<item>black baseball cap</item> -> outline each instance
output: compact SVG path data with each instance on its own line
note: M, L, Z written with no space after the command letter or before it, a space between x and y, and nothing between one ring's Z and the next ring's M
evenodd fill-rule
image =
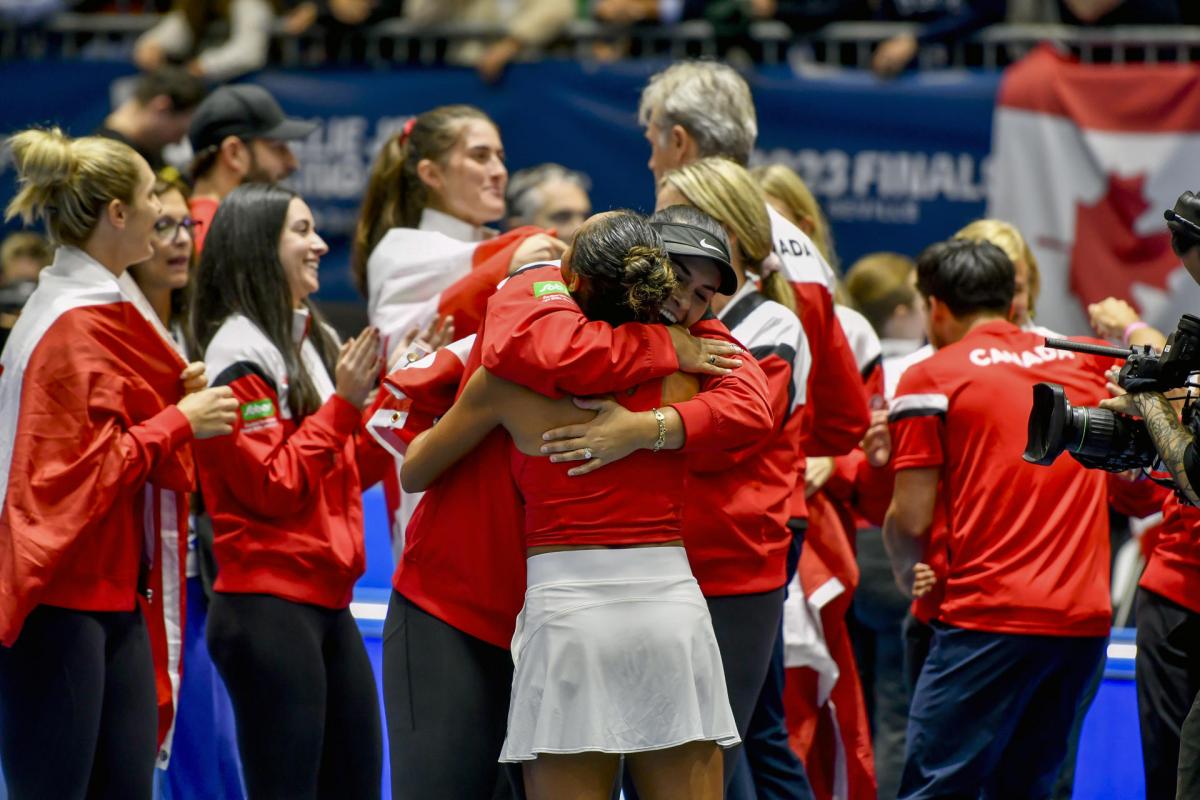
M703 258L716 264L721 278L718 293L725 295L733 295L737 288L737 276L732 266L729 253L725 245L710 233L702 228L685 223L667 222L651 222L652 226L659 232L668 254L674 258Z
M196 108L189 128L189 137L193 150L197 153L219 144L230 135L245 139L268 139L291 141L305 138L317 128L317 123L287 117L278 103L266 89L251 83L219 87Z

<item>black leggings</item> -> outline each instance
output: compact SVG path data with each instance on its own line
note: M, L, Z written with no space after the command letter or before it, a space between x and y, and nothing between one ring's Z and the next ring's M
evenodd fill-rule
M97 798L148 800L152 795L158 721L154 670L147 631L141 612L85 612L40 605L31 612L13 648L0 647L0 754L10 800Z
M236 722L239 751L249 798L380 798L382 776L382 734L374 677L362 637L349 609L333 610L284 600L270 595L214 592L205 633L211 656L230 693Z
M388 727L393 799L400 800L483 800L514 797L514 791L498 760L505 736L514 665L510 652L469 635L425 612L393 590L385 624L383 652L384 696Z
M769 592L706 598L716 639L721 653L729 699L739 735L745 738L760 695L767 677L782 617L785 586ZM742 749L741 745L723 751L725 787L730 787Z

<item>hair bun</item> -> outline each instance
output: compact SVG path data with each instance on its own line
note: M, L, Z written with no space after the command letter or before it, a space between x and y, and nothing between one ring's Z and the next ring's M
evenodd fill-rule
M669 299L676 286L677 282L669 257L664 249L658 246L636 245L628 250L623 259L625 271L623 283L627 290L626 303L639 319L650 320L657 317L662 305Z
M74 175L77 164L72 148L72 141L58 128L43 129L29 129L10 138L10 145L16 166L22 180L50 190L69 185Z

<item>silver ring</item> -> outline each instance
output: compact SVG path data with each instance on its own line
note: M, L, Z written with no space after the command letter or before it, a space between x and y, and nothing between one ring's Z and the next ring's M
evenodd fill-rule
M708 359L710 365L715 365L717 357L716 355L710 355Z
M593 457L592 451L590 447L585 447L583 450L583 456L584 460L591 460Z

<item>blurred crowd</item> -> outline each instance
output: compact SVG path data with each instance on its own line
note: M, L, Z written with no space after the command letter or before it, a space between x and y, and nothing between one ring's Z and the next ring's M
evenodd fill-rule
M144 70L175 62L211 83L229 80L263 67L270 58L273 33L293 37L319 30L332 51L352 53L356 36L384 21L401 20L420 30L460 29L443 55L449 63L474 66L485 80L496 80L514 60L535 58L560 41L575 20L594 20L607 26L612 36L595 41L592 51L598 59L638 55L636 39L620 32L635 33L641 28L668 27L695 20L708 21L722 53L735 49L754 55L752 24L777 19L801 36L834 22L869 21L908 23L911 28L878 42L870 66L883 77L897 74L913 63L923 46L955 44L997 23L1058 23L1081 26L1166 25L1200 24L1200 6L1186 0L752 0L701 3L697 0L0 0L0 16L24 24L35 24L61 11L147 13L162 17L135 42L134 61ZM462 36L463 27L480 30L479 39Z

